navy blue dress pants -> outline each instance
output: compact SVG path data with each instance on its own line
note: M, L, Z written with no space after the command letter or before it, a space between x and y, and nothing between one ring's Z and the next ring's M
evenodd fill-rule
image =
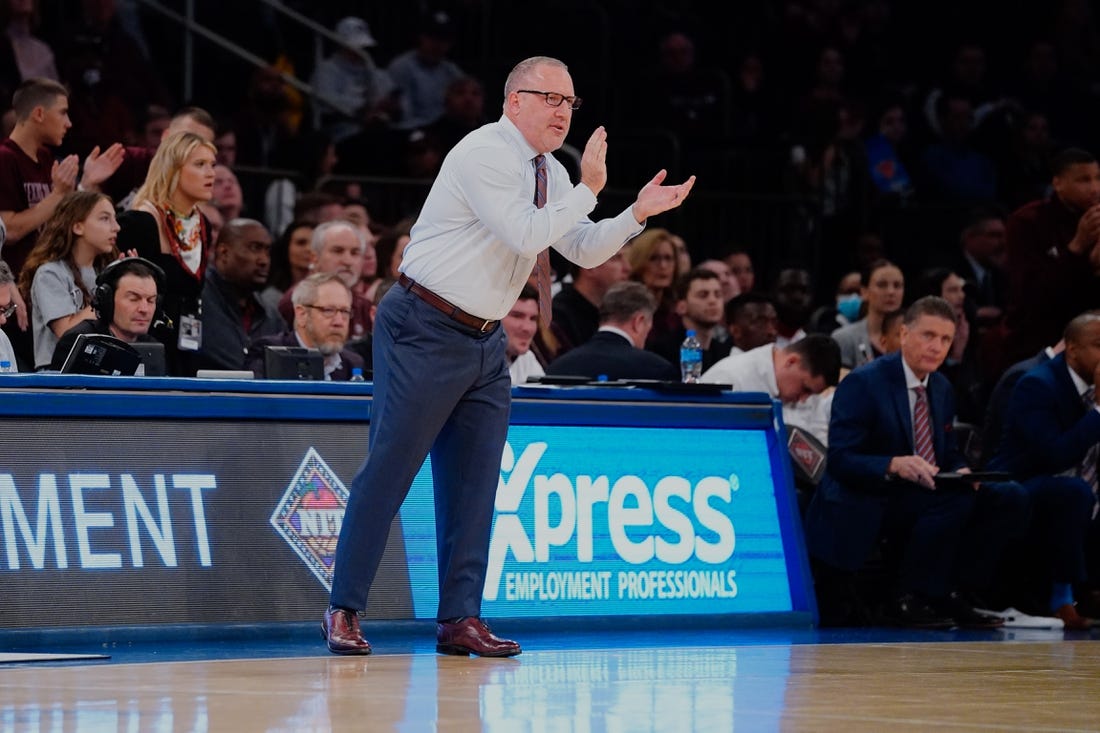
M366 608L368 595L384 552L391 524L430 450L433 468L440 600L437 619L480 615L496 490L509 421L511 385L505 357L505 336L500 326L485 334L456 322L401 286L391 288L379 305L373 338L374 386L368 456L353 480L336 553L330 603L358 611Z

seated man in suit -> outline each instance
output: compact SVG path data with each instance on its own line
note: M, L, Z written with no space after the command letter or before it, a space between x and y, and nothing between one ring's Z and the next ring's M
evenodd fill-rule
M1032 536L1036 539L1035 549L1043 558L1052 587L1049 610L1064 622L1067 629L1089 629L1095 622L1079 614L1074 604L1073 584L1086 580L1085 542L1096 504L1098 458L1100 454L1100 402L1095 387L1100 371L1100 311L1089 311L1072 319L1064 331L1065 352L1036 365L1020 378L1009 399L999 450L990 463L991 468L1013 471L1022 481L1033 503Z
M674 365L657 355L644 350L646 339L652 327L656 303L647 288L641 283L630 281L616 284L607 291L600 305L600 328L589 341L557 358L546 369L547 375L569 375L586 376L594 380L602 375L611 380L628 379L649 379L679 381L679 370Z
M82 334L98 334L109 335L128 343L157 341L148 334L157 317L159 293L164 283L164 273L154 262L138 257L127 257L111 263L98 275L92 306L98 318L80 322L62 335L53 353L50 369L56 371L61 369L78 336Z
M953 307L940 297L919 298L905 313L899 353L885 355L853 370L837 387L833 400L826 471L806 513L805 528L809 553L828 568L851 572L861 569L877 543L885 537L888 548L900 556L894 598L887 612L893 622L906 626L932 628L956 625L985 628L1001 625L1001 619L976 612L961 592L985 590L1008 540L1024 532L1029 502L1022 486L1011 482L949 485L935 478L940 471L970 473L953 435L954 399L949 381L936 371L948 354L956 328Z
M264 337L254 341L249 348L247 366L258 378L265 378L264 347L269 345L303 347L319 350L324 358L324 374L327 381L348 381L354 368L364 369L363 358L345 347L348 337L352 303L352 292L338 273L317 273L302 280L295 288L292 296L295 316L293 330L277 335Z

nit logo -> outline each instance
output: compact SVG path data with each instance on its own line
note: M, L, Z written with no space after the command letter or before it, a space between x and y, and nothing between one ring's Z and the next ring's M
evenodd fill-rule
M348 498L348 489L311 446L270 519L271 524L313 573L327 590L331 590L332 574L338 537Z

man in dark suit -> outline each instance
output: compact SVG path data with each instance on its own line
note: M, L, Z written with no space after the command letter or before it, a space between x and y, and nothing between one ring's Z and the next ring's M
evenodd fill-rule
M1088 629L1095 623L1077 612L1073 598L1073 584L1086 580L1085 542L1094 513L1100 438L1100 404L1095 387L1100 369L1100 311L1089 311L1072 319L1065 329L1065 352L1029 370L1018 382L1009 402L1001 444L990 468L1011 470L1021 479L1033 502L1032 536L1035 540L1034 549L1043 558L1052 586L1049 611L1064 621L1067 629Z
M1004 270L1006 251L1006 232L1005 217L999 209L984 207L971 211L959 236L960 248L958 256L952 267L953 271L965 280L967 302L976 306L976 318L980 327L991 326L1000 320L1004 311L1007 284Z
M547 375L578 375L596 379L604 375L610 380L625 379L652 379L678 381L680 377L678 369L668 361L653 353L644 350L645 342L651 328L656 305L652 295L643 284L631 281L616 284L607 291L600 305L600 328L589 341L559 357L549 364L546 370Z
M982 430L981 462L984 467L996 454L1003 434L1004 420L1008 407L1011 394L1021 377L1035 367L1052 359L1064 350L1064 341L1060 340L1056 345L1042 349L1034 356L1011 365L1000 377L990 395Z
M942 472L970 473L954 437L954 399L949 381L936 371L948 354L955 332L955 310L942 298L931 296L917 300L905 313L900 352L881 357L852 371L836 388L830 421L827 469L806 513L806 536L810 554L830 568L853 572L861 568L877 543L885 538L888 555L898 555L896 594L886 612L892 621L907 626L933 628L955 625L989 627L1000 625L1000 619L979 613L957 589L972 592L984 586L992 576L1006 541L1024 530L1028 499L1022 487L1012 482L979 485L958 479L951 485L936 475Z
M294 318L294 330L255 340L248 350L247 367L259 378L265 378L264 347L269 346L285 346L302 347L319 350L323 357L325 380L347 381L356 367L362 371L365 367L363 358L345 347L348 336L352 303L352 292L337 273L317 273L306 278L296 286L293 296Z

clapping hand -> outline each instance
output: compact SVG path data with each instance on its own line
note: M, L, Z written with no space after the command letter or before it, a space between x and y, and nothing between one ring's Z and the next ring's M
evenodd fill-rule
M662 185L667 175L667 171L662 168L641 190L633 206L633 213L636 221L643 223L649 217L677 207L682 204L692 189L696 179L694 175L690 176L685 182L677 185Z
M115 173L125 158L125 148L119 143L115 143L101 153L99 146L94 147L85 160L81 184L82 188L96 188Z

